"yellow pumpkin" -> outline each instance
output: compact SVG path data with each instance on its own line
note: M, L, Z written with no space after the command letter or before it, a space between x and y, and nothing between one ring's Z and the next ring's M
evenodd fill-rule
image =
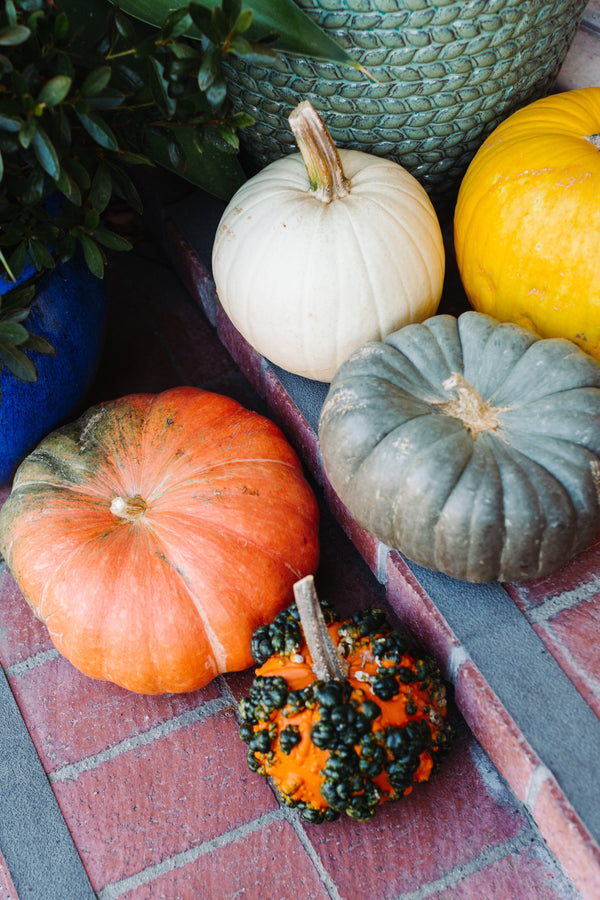
M461 184L455 212L455 244L458 267L469 302L477 310L502 321L510 321L533 330L543 337L566 337L594 356L600 359L600 87L591 87L550 96L530 104L508 118L491 134L474 157Z

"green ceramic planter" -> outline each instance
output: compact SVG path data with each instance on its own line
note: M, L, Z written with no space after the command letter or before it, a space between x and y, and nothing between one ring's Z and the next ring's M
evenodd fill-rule
M359 149L396 160L421 181L434 201L454 197L465 170L484 138L511 112L549 92L579 25L588 0L344 0L295 0L309 14L370 72L376 82L354 69L287 55L265 64L234 59L228 66L229 91L236 107L253 115L257 124L243 131L244 149L256 169L296 149L286 118L299 101L308 98L321 114L338 146Z

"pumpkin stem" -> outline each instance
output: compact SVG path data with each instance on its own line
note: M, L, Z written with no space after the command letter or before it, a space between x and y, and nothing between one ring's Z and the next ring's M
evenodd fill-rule
M499 414L503 409L491 405L489 401L485 401L474 387L468 383L462 374L455 372L441 383L446 391L454 390L458 394L440 407L446 415L460 419L474 438L481 432L497 429L499 423Z
M147 507L147 505L143 498L138 494L124 498L119 496L114 498L111 504L110 510L115 516L130 521L135 521L143 515Z
M344 680L347 676L349 667L347 661L342 658L330 634L324 619L315 588L313 575L309 575L294 584L294 594L305 639L313 660L313 671L317 679L322 681L337 680Z
M308 173L311 189L316 197L323 202L328 203L335 199L344 198L350 191L348 182L344 175L339 154L334 142L327 128L310 102L302 101L292 112L289 117L289 122Z
M598 133L588 136L588 140L599 150L600 150L600 133Z

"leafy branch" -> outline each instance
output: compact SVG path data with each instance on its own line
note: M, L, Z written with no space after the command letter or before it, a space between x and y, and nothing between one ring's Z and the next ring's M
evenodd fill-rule
M190 161L234 158L239 148L238 130L253 122L249 116L234 112L228 98L221 62L230 53L253 57L273 55L268 35L259 42L247 37L252 24L252 10L243 10L241 0L224 0L212 9L193 2L169 13L160 28L132 20L115 4L104 17L105 27L92 48L83 45L60 0L4 0L0 15L0 262L9 280L15 280L29 264L39 273L81 251L92 274L103 277L107 251L128 250L130 243L103 225L102 216L114 195L141 213L141 200L130 173L133 166L160 164L190 178ZM18 379L35 380L36 368L24 351L51 352L52 348L27 330L30 295L13 291L4 296L0 310L0 360ZM192 30L201 35L201 40L185 36Z

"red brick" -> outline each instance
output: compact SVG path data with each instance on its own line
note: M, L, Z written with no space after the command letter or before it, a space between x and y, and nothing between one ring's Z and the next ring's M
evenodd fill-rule
M533 773L538 765L539 760L499 700L493 692L475 665L468 660L461 666L456 680L454 697L457 706L480 743L493 759L495 765L511 786L516 795L522 802L526 801Z
M225 347L239 366L241 370L262 398L265 396L265 389L263 367L263 359L239 333L234 327L217 300L216 318L218 334Z
M534 850L524 849L517 853L511 853L461 879L455 886L442 889L435 893L436 900L466 900L466 898L485 898L485 900L564 900L566 891L567 880L557 867L549 866L547 860L540 859Z
M218 338L216 332L199 309L190 309L193 303L187 295L177 298L168 292L169 281L165 279L163 291L159 279L157 283L157 295L153 294L146 297L146 308L157 330L177 360L178 366L185 383L197 385L208 384L226 375L234 369L234 363Z
M122 895L122 900L195 900L201 897L220 898L276 898L280 900L301 896L304 900L326 900L330 897L292 826L283 820L262 828L193 861L160 876L149 883Z
M503 843L518 834L524 826L524 820L517 808L511 804L507 792L505 803L499 803L488 790L472 759L469 742L465 735L461 735L453 752L445 761L442 769L430 782L416 786L411 794L400 801L381 805L372 821L366 823L354 822L346 817L335 822L306 828L307 835L344 900L387 899L418 889L471 860L489 846Z
M215 286L212 278L194 250L186 240L180 230L171 219L166 224L165 233L167 250L176 271L191 295L200 305L211 324L216 325L216 295Z
M361 527L353 518L332 487L324 473L323 476L323 491L328 506L346 534L363 557L373 573L377 576L380 568L379 550L381 546L379 540Z
M386 587L388 600L400 619L436 660L446 679L454 675L451 671L451 652L460 648L460 643L433 602L426 593L398 552L394 550L388 554Z
M600 622L600 596L596 596L588 601L581 601L577 606L563 611L547 621L535 626L535 630L579 692L600 719L600 658L597 641L590 640L590 628L593 624Z
M4 858L0 850L0 896L1 900L20 900L14 885Z
M45 625L35 617L6 566L0 574L0 663L5 668L22 661L35 654L49 650L53 645Z
M515 585L505 585L508 592L514 599L519 598L529 607L538 605L546 599L574 589L579 589L600 573L600 536L598 536L590 546L556 571L547 576Z
M246 764L244 746L237 734L237 725L231 711L197 722L146 745L139 746L104 762L101 766L81 773L76 780L54 783L53 788L68 826L95 890L100 890L110 882L119 881L163 860L224 834L279 806L264 779L250 772Z
M562 793L554 778L549 774L540 787L534 807L533 814L550 849L560 860L565 870L580 891L584 900L597 900L600 896L600 849L587 832L576 814Z
M321 481L321 462L317 436L311 428L279 381L271 368L267 366L265 378L266 401L274 419L282 429L294 447L313 476L317 481Z
M50 772L100 752L125 739L147 731L162 722L171 720L220 696L220 692L215 681L197 692L150 696L133 693L113 684L93 679L80 673L64 657L58 657L17 677L10 678L11 688L45 769Z

